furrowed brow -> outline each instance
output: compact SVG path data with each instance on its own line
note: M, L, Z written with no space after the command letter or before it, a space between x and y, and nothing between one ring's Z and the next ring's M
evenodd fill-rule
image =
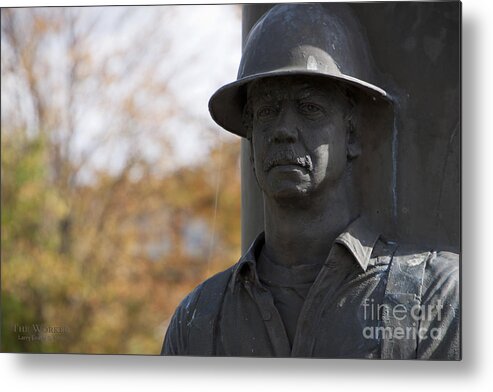
M298 100L302 100L317 96L320 97L327 97L327 94L323 91L317 88L313 87L306 87L299 92L298 97L297 95Z

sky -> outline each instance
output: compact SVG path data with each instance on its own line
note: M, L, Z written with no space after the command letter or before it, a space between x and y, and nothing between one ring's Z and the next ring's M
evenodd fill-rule
M177 12L173 27L174 40L171 49L170 58L180 62L190 53L195 53L196 57L193 62L185 65L172 81L171 86L177 97L181 106L186 107L205 122L204 126L213 127L217 130L218 141L228 138L229 134L218 127L210 117L208 110L208 100L219 87L235 80L241 54L241 19L239 5L212 5L208 6L177 6ZM187 133L176 132L177 154L183 159L194 156L202 148L200 141L197 137L200 133L200 129L190 129ZM180 127L179 120L176 127Z
M205 155L211 147L235 137L230 135L214 123L208 112L208 100L219 87L235 80L241 53L241 11L239 5L225 5L183 6L166 6L172 9L172 17L163 28L170 43L169 52L159 65L164 75L172 72L172 78L168 75L170 91L175 98L177 106L182 109L167 123L167 131L173 146L173 156L176 165L192 164ZM141 17L135 27L137 30L147 17L152 17L155 7L138 7ZM144 149L150 154L160 152L152 146L152 139ZM106 38L110 45L123 37L112 37L110 33ZM96 156L102 160L97 166L112 164L105 161L105 154ZM110 19L114 11L109 6L103 17ZM203 135L209 129L214 129L213 136L206 139ZM198 120L192 123L188 121L192 116ZM132 27L126 32L129 36L133 34ZM112 163L119 160L112 159Z
M157 142L156 135L164 135L171 144L173 168L199 162L213 146L238 137L230 135L214 123L208 112L208 100L219 87L235 80L241 53L241 5L177 5L171 6L100 7L70 8L72 13L82 18L82 30L97 19L97 26L87 42L94 67L91 72L109 68L117 77L117 83L92 86L99 81L97 77L84 79L84 93L78 93L83 99L75 105L79 116L75 122L75 139L71 146L71 157L76 159L86 153L92 157L81 173L81 181L89 181L93 169L119 172L132 149L137 149L151 161L157 161L163 153ZM57 102L63 117L67 111L64 105L66 89L54 87L62 85L69 69L66 56L66 35L60 35L60 39L53 39L43 45L43 56L48 59L52 81L44 85L49 86L44 99L51 104ZM147 94L145 89L137 89L139 109L144 114L134 126L139 135L125 139L121 125L115 122L126 116L117 102L135 86L145 86L146 77L153 86L166 86L165 94ZM2 84L2 115L9 110L16 116L21 108L34 130L38 128L35 118L28 115L33 108L27 86L18 82L23 78L6 78ZM126 72L124 67L133 62L139 63L137 72ZM105 145L98 141L111 134L114 141ZM16 9L17 15L29 15L33 9ZM59 131L63 138L70 126L63 124ZM48 13L56 9L44 8ZM13 100L16 91L19 100Z

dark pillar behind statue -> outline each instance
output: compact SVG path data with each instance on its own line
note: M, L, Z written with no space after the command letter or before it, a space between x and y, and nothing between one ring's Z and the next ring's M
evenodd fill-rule
M244 253L258 233L263 230L263 198L255 178L250 160L250 149L249 142L242 138L241 143L241 183L242 207L241 211L242 237L242 253ZM244 45L248 34L251 28L261 16L271 8L275 4L257 4L253 5L244 5L242 19L242 44Z
M367 185L366 197L373 201L380 201L382 214L388 223L383 230L387 236L400 239L405 242L455 251L460 250L460 140L460 2L422 3L354 3L351 7L367 34L375 62L381 73L381 79L376 83L392 93L397 102L397 113L394 130L385 143L388 155L378 165L386 185L376 182ZM257 233L263 230L263 201L251 168L248 142L242 139L242 250L247 248ZM256 4L243 6L243 41L259 17L274 5Z

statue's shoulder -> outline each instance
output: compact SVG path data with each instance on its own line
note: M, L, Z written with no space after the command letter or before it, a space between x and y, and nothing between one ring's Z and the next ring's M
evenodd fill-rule
M459 254L454 252L429 249L418 249L405 245L398 247L394 255L392 263L398 264L393 269L396 273L395 281L400 284L408 277L410 273L416 275L412 278L419 282L421 287L420 291L424 301L428 301L443 297L448 297L451 302L458 302L459 298L460 280L460 258Z
M427 262L423 285L423 300L430 300L434 298L446 297L458 307L459 302L460 282L460 256L456 253L445 251L433 251Z
M199 311L199 313L203 315L208 312L215 312L216 310L215 305L221 306L220 303L230 279L235 266L234 265L218 273L217 273L200 284L185 297L178 307L177 311L182 309L182 313L187 314Z
M212 355L213 351L212 343L214 338L214 326L222 305L223 297L226 290L235 266L235 265L225 270L214 275L200 284L184 298L177 308L172 318L168 328L162 350L162 354L169 355Z
M396 305L408 311L405 318L397 317L391 310L383 320L385 326L392 328L419 329L419 335L412 339L382 340L382 358L393 359L398 358L447 359L460 359L460 259L458 254L452 252L421 249L415 247L403 246L396 250L389 265L384 300L388 309L396 309Z
M448 251L432 251L432 254L428 262L428 268L430 271L432 273L440 275L447 274L451 275L458 276L459 272L460 264L460 258L459 254Z
M218 273L209 278L199 285L198 289L199 293L199 297L196 302L203 306L206 305L208 306L212 303L217 303L223 296L229 282L231 278L235 265L234 265ZM202 309L200 310L204 311L207 309Z
M411 245L394 243L395 245L394 249L384 254L378 258L389 264L387 280L387 285L386 292L393 293L414 293L420 297L427 298L453 294L458 298L458 294L460 283L460 258L459 254L449 251L445 251L435 250L424 247L419 247Z
M460 263L460 258L459 254L451 251L447 251L423 248L418 248L414 246L405 244L399 244L394 254L394 257L398 257L404 262L408 264L424 263L426 273L428 274L437 276L447 274L458 275Z

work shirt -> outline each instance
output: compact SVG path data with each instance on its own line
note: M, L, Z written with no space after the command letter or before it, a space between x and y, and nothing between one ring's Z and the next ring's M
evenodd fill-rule
M309 291L319 273L322 266L321 264L304 264L288 267L276 264L267 257L263 251L261 251L257 265L257 270L260 282L266 287L273 297L274 304L280 315L291 345L292 345L296 331L298 318Z
M263 234L259 235L250 248L233 267L222 273L226 280L224 291L219 295L211 288L214 277L197 287L178 307L169 325L162 351L163 355L201 355L279 357L370 358L382 358L382 340L393 338L382 330L384 313L394 312L398 320L405 305L397 304L388 310L383 306L391 260L398 255L413 265L420 257L425 261L421 293L417 294L422 301L415 326L403 328L409 340L401 340L399 344L416 344L411 349L413 358L428 359L460 359L459 272L458 255L447 252L414 252L387 241L369 229L364 220L358 218L332 244L326 260L302 300L295 301L292 311L297 319L294 328L282 321L294 318L286 315L286 304L276 304L273 286L282 282L268 282L259 278L259 273L271 268L260 255L265 241ZM198 314L215 314L209 329L193 319ZM211 342L211 350L202 350L202 344Z

